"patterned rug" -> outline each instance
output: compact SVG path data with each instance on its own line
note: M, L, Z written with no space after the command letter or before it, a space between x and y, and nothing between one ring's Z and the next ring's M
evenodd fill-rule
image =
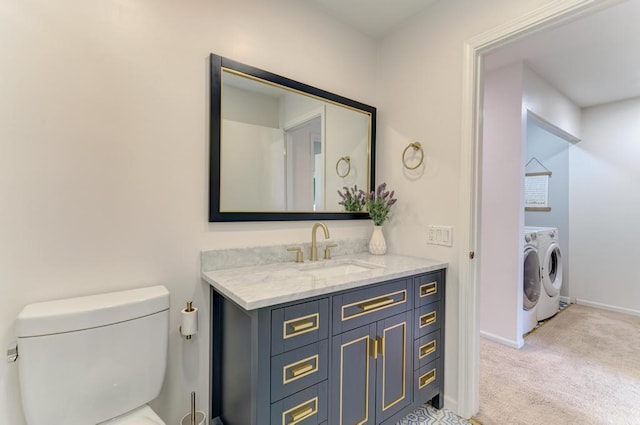
M436 409L430 405L426 405L417 409L398 422L397 425L430 425L434 424L439 425L468 425L479 424L476 422L471 422L459 417L446 409Z

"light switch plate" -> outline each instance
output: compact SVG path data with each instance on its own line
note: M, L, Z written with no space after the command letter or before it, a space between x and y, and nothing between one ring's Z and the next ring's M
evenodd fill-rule
M447 246L451 247L453 243L453 231L452 226L428 225L427 244L433 244L438 245Z

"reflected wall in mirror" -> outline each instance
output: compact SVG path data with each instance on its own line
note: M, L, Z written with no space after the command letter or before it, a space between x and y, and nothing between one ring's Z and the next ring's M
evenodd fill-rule
M339 202L338 190L356 185L366 191L373 189L375 156L375 108L217 55L211 54L211 118L210 195L209 221L317 220L322 219L356 219L369 218L366 213L345 212Z

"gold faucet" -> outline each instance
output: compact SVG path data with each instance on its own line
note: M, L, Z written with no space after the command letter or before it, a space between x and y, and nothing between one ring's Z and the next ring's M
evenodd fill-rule
M317 227L321 227L324 231L325 240L329 238L329 231L326 225L322 222L318 222L313 225L312 230L312 235L311 252L310 261L317 261L318 259L317 254L316 235Z

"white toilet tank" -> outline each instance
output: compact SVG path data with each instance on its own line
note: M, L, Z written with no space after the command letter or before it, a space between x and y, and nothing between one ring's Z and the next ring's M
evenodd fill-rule
M28 305L20 312L16 324L19 357L18 362L23 408L28 425L91 425L110 419L139 407L158 396L164 379L167 360L169 325L169 293L163 285L145 288L39 303Z

